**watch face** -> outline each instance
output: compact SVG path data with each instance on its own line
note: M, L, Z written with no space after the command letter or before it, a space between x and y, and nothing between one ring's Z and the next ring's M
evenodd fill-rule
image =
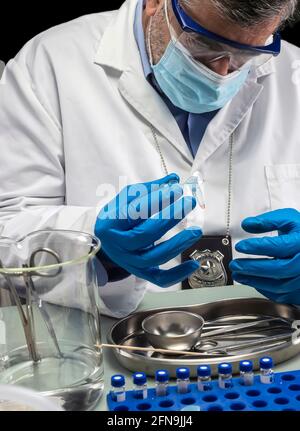
M213 252L209 250L201 251L195 251L191 256L191 258L199 262L200 267L189 279L189 283L192 288L207 287L211 287L215 286L226 285L226 274L225 269L222 262L224 257L219 251Z

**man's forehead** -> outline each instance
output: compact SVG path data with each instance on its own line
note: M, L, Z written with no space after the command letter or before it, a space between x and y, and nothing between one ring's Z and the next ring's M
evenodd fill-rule
M212 19L219 22L223 22L225 24L229 23L235 26L242 27L242 25L237 22L233 22L229 17L227 17L225 12L221 11L220 7L221 1L216 2L215 0L179 0L179 3L184 10L195 20L199 22L202 26L204 24L203 20ZM164 4L165 0L162 0ZM172 0L166 0L170 2ZM269 18L265 21L270 20ZM277 17L280 19L280 16Z
M186 1L182 0L179 0L179 3L184 10L189 13L189 15L197 21L203 20L203 16L210 17L217 17L221 18L222 16L214 1L215 0L190 0Z
M252 27L246 27L241 24L234 22L223 14L217 6L215 0L190 0L186 2L183 0L179 0L182 8L197 22L202 26L208 30L219 35L232 40L238 40L242 43L249 44L257 44L262 43L272 34L276 31L281 21L281 16L279 15L265 21ZM254 39L258 41L255 43Z

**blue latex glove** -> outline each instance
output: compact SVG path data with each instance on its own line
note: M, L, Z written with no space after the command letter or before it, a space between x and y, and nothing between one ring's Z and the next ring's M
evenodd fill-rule
M300 213L294 209L283 209L268 213L255 217L247 218L242 224L243 229L249 233L258 234L267 232L278 231L278 236L248 239L240 242L236 245L236 250L241 253L263 256L268 256L271 258L249 259L236 259L230 264L230 268L233 273L233 277L237 282L254 287L259 292L268 298L276 302L300 305Z
M200 228L183 230L172 238L157 245L154 244L182 220L197 205L194 197L183 197L183 191L179 183L179 178L175 173L164 178L153 182L128 186L99 213L95 228L95 234L101 241L103 251L111 260L129 273L162 287L168 287L185 279L200 267L198 262L192 260L168 270L163 270L158 267L169 261L193 245L203 235ZM146 217L136 217L137 210ZM114 217L117 211L118 218Z

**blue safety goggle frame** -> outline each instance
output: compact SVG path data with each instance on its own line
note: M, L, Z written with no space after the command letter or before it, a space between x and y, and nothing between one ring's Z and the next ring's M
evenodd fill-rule
M199 24L192 19L183 9L179 3L179 0L171 0L174 13L183 31L190 32L194 32L205 37L218 42L224 43L237 49L250 51L255 52L258 54L269 54L274 56L278 56L281 51L281 36L279 32L276 32L273 37L273 41L272 44L265 46L255 46L243 44L225 38L207 30Z

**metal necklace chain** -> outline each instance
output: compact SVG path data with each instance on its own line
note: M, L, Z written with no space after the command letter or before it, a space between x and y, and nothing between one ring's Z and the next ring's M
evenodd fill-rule
M229 158L228 181L228 199L226 213L226 235L222 242L227 247L230 243L229 239L230 235L231 221L232 199L233 179L233 158L234 136L233 132L230 136L229 149ZM156 131L151 124L151 129L157 150L161 160L162 165L165 175L169 175L169 171L164 157L162 153L160 145L158 140Z

